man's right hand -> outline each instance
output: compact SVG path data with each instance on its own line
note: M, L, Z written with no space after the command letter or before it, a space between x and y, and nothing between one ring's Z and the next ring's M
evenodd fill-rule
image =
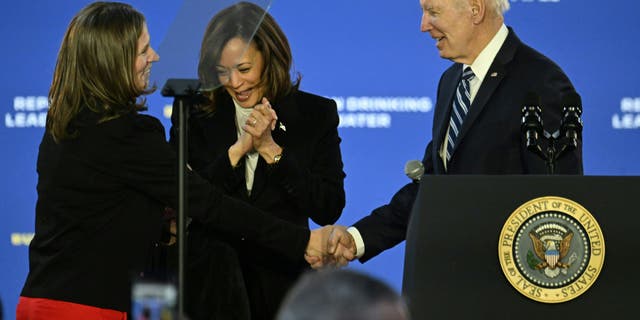
M346 231L346 227L337 225L329 225L319 229L311 230L311 238L305 254L305 258L312 268L316 269L328 266L335 266L339 267L347 265L351 261L355 259L356 255L356 247L352 236Z
M355 259L357 251L355 242L351 234L347 230L346 226L334 225L328 240L327 249L327 253L333 256L336 266L344 266Z

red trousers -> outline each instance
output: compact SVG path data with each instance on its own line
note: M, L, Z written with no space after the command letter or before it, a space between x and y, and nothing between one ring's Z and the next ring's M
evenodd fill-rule
M127 313L121 311L106 309L80 304L50 299L23 297L21 296L18 303L16 313L16 320L68 320L73 319L94 320L127 320Z

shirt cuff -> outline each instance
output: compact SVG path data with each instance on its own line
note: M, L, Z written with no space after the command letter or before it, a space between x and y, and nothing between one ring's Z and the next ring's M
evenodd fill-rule
M354 227L350 227L346 230L350 233L354 240L356 248L356 258L358 259L362 257L364 255L365 251L365 245L361 235L359 231Z

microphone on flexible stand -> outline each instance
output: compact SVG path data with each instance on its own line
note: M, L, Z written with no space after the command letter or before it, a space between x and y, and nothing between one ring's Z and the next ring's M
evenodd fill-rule
M563 111L563 115L560 126L560 138L566 140L564 144L567 150L577 149L579 140L581 140L581 135L583 127L583 123L581 118L582 110L581 96L575 92L571 92L563 97L562 101Z
M544 159L546 156L540 144L540 137L543 136L542 111L539 95L533 92L527 92L522 109L521 131L525 139L527 149L536 154Z
M582 105L580 96L575 92L570 92L563 97L561 101L563 108L561 121L559 129L551 134L543 129L540 102L540 97L535 93L529 92L526 97L522 112L521 131L526 144L526 148L541 158L545 160L549 174L555 174L555 169L556 161L568 151L577 148L580 142L583 125L581 118L582 110ZM544 149L541 144L541 140L546 141Z
M405 164L404 171L408 178L410 178L413 182L418 183L421 179L421 178L424 174L425 169L421 161L417 160L410 160Z

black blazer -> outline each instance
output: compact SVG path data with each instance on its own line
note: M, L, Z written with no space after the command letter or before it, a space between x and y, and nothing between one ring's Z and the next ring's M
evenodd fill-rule
M308 218L320 225L333 224L339 217L345 204L343 163L341 158L337 108L332 100L298 90L278 101L270 101L279 118L272 134L274 141L283 148L283 156L277 165L271 167L260 156L255 170L253 187L250 197L246 190L244 157L234 169L230 164L227 151L237 140L235 109L232 99L226 92L221 94L214 115L207 115L195 108L190 115L188 131L189 163L192 168L221 189L228 195L257 207L277 217L308 229ZM286 260L279 254L264 246L260 241L254 242L221 231L215 226L204 228L195 224L190 229L191 242L211 242L213 238L228 244L235 250L238 257L217 251L217 259L234 265L234 259L239 259L250 302L253 319L269 319L273 317L284 295L307 265ZM174 126L171 132L171 141L176 142L176 120L173 116ZM202 280L203 275L191 275ZM259 223L255 221L246 221L247 224ZM206 269L194 272L207 273ZM202 252L201 248L193 251ZM229 273L236 274L232 269ZM210 291L213 296L218 294Z
M427 146L423 160L426 174L543 174L547 172L545 162L528 150L520 129L522 104L528 92L532 91L540 95L543 111L543 124L548 131L555 131L559 126L562 113L561 99L566 94L575 90L565 73L551 60L520 41L510 27L509 33L488 71L464 121L446 172L439 154L448 127L455 91L462 74L462 64L455 63L443 73L439 83L432 132L432 139ZM410 183L396 193L389 204L376 209L368 216L355 223L355 227L361 232L365 244L365 255L361 258L363 262L404 240L411 210L417 193L418 184ZM557 174L583 174L581 141L578 147L558 160L556 170Z
M177 207L177 156L166 141L163 125L153 117L133 113L101 123L97 114L85 109L72 124L78 131L78 137L55 143L48 131L44 134L39 150L37 166L38 175L35 235L29 247L29 272L21 296L53 299L129 312L131 279L141 273L146 265L151 246L159 239L164 207ZM302 261L310 232L299 226L277 219L231 197L190 171L188 178L189 184L189 216L200 223L224 226L225 230L261 244L293 260ZM256 221L252 225L245 221Z

